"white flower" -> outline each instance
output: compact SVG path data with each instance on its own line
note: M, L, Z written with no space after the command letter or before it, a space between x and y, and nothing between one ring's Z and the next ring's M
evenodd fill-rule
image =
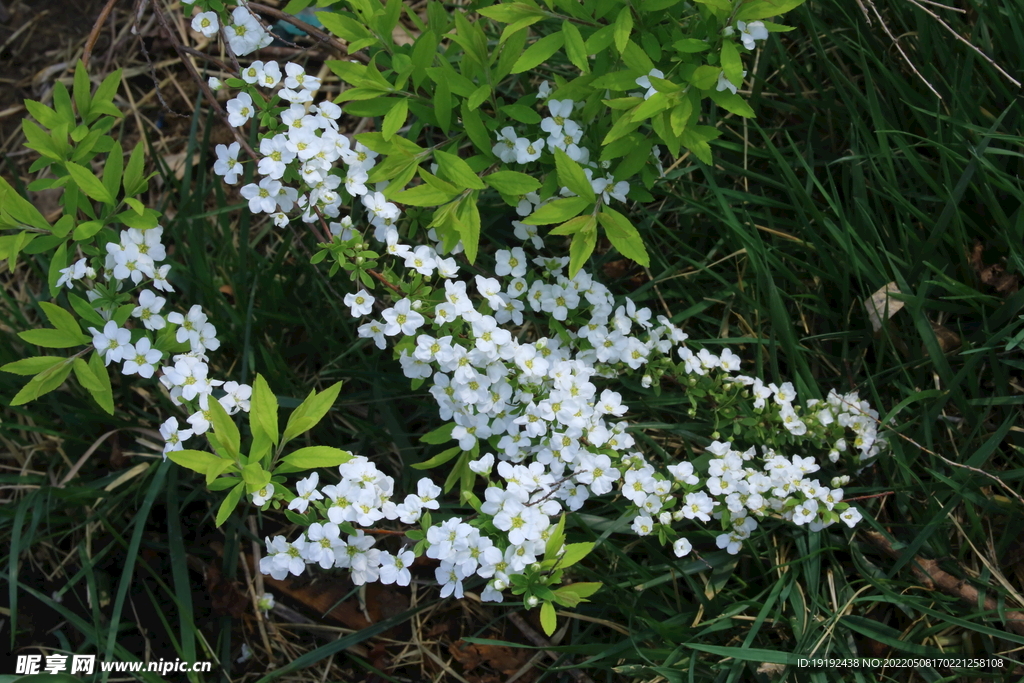
M158 330L166 327L166 321L159 313L167 299L158 296L151 290L143 290L139 297L139 305L132 311L132 316L140 319L145 327L150 330Z
M240 410L244 412L249 412L250 408L250 401L253 390L252 386L245 384L240 384L234 381L229 381L224 384L222 389L227 393L218 400L230 415L234 415Z
M261 507L270 500L272 499L275 488L273 483L268 483L264 488L252 493L252 501L254 505Z
M652 69L649 74L638 77L635 81L638 86L648 89L644 95L644 100L648 99L658 91L651 84L649 77L653 76L660 79L664 79L664 73L657 69Z
M193 30L200 33L207 38L211 38L216 35L219 30L219 22L216 12L209 11L200 13L194 16L191 26Z
M862 514L855 508L851 507L839 514L841 520L851 528L853 528L862 518Z
M165 444L163 452L165 460L169 452L183 449L182 442L193 436L194 432L191 430L178 430L178 420L174 417L170 417L160 426L160 433L165 440Z
M214 166L215 173L224 177L225 182L232 185L238 183L238 177L241 173L243 169L241 164L237 159L240 149L240 145L237 141L228 146L221 144L217 145L215 149L217 156L217 160Z
M685 538L678 538L673 544L673 551L677 557L683 557L691 552L692 548L692 544Z
M235 127L243 126L255 113L251 97L247 93L241 92L233 99L227 103L226 108L228 115L228 124Z
M394 336L400 332L407 336L413 335L416 331L425 321L422 315L411 309L412 303L410 299L404 298L395 304L393 308L386 309L382 314L386 322L383 332L388 336Z
M144 378L151 378L155 370L153 364L158 363L163 354L160 350L151 348L151 341L144 336L135 345L127 344L124 350L124 363L122 371L124 375L138 374Z
M351 315L355 318L368 315L372 312L372 307L375 302L375 298L364 290L361 290L357 293L348 293L344 298L345 305L350 306L351 311Z
M316 489L317 488L319 476L315 470L310 476L297 482L296 486L298 497L292 500L288 505L288 509L295 510L300 514L304 514L310 502L323 499L323 495Z
M732 94L736 94L739 87L743 83L737 84L733 83L725 77L724 70L719 76L716 88L717 91L723 91L728 89ZM746 69L741 73L744 78L747 74Z
M130 345L131 332L123 328L119 328L116 322L112 320L107 322L102 332L90 326L89 330L93 335L93 343L98 352L104 357L106 366L113 362L119 362L123 359L125 352Z
M748 23L741 20L737 22L736 28L741 32L741 39L745 47L749 50L753 50L756 46L756 40L765 40L769 37L769 33L763 22L759 21L755 21Z
M411 573L408 568L413 563L415 556L412 550L399 551L395 556L385 552L381 553L380 582L387 585L394 584L401 586L408 586L411 581Z

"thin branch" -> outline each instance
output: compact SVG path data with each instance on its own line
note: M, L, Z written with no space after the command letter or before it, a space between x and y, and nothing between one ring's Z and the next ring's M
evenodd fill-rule
M83 65L88 67L91 54L103 26L117 1L118 0L109 0L101 11L94 24L87 39L83 52L82 59Z
M977 588L969 584L966 580L958 579L941 569L935 560L914 556L909 563L914 573L928 589L938 588L947 594L960 598L963 602L976 607L979 603L980 594ZM1001 611L996 600L987 596L983 603L983 609L994 612L1004 619L1007 629L1024 636L1024 613L1012 610ZM883 534L873 531L864 531L864 535L875 545L887 555L898 560L905 554L894 548L890 542Z
M308 35L322 43L327 44L343 57L350 57L365 62L369 61L366 56L360 54L350 55L347 46L329 34L278 9L258 3L248 2L247 8L289 23L303 31Z

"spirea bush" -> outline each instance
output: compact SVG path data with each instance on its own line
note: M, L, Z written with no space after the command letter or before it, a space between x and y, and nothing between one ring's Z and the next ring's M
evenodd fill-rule
M717 546L734 555L760 526L790 523L818 531L839 522L854 527L862 515L842 498L849 478L885 448L874 411L854 393L798 402L794 386L745 375L737 353L696 347L676 323L610 291L585 269L600 230L623 256L648 266L646 247L629 218L628 202L644 202L662 174L662 147L672 159L688 152L708 164L716 128L700 125L705 102L741 116L754 115L740 94L746 55L784 26L765 21L801 3L797 0L622 3L618 0L483 3L474 14L427 3L426 20L395 1L350 0L318 14L324 26L364 58L327 62L346 87L334 100L320 96L321 82L297 64L253 59L234 77L208 85L229 91L225 115L239 142L217 146L214 171L236 185L249 164L260 178L239 188L251 213L268 215L277 226L303 225L320 240L313 260L351 282L345 300L360 336L393 355L414 388L428 386L444 425L421 438L427 444L451 446L414 468L439 471L404 493L372 461L328 445L289 449L289 443L318 424L337 398L341 384L310 394L280 428L276 395L259 374L251 386L210 377L208 359L220 347L216 327L198 306L174 298L158 214L136 199L146 188L141 145L124 165L121 146L107 134L120 112L111 104L120 73L110 75L94 94L80 63L72 95L58 82L52 108L29 100L25 136L41 157L31 169L53 171L30 188L62 188L63 216L53 225L6 183L0 183L0 225L15 232L0 239L0 251L13 265L19 254L53 251L45 313L53 327L19 333L23 340L48 349L77 349L72 356L45 355L5 365L3 370L34 376L11 403L22 404L60 386L71 372L108 412L113 412L110 368L159 384L182 413L163 422L164 457L204 475L210 490L227 492L215 518L221 525L243 499L262 509L277 509L305 530L297 538L268 537L260 569L278 580L311 566L349 568L353 582L408 585L415 556L434 558L442 596L464 596L464 582L480 579L482 600L502 602L510 594L541 610L541 625L551 634L557 605L572 607L596 593L601 584L571 582L571 567L585 558L595 544L566 542L566 513L585 510L591 498L615 496L631 532L670 545L678 558L692 553L695 529L712 529ZM619 389L628 375L655 393L665 381L684 385L692 416L706 426L704 454L691 461L669 461L638 448ZM185 6L195 32L223 42L234 58L252 54L272 40L265 23L243 4L229 10L220 0L197 0ZM480 247L480 226L507 219L519 243L486 254ZM383 526L404 531L407 545L379 549L367 530ZM379 130L350 136L342 132L344 116L380 117ZM409 45L392 39L403 10L419 36ZM480 215L487 194L507 203L506 218ZM242 154L253 127L257 141L252 157ZM248 412L246 439L232 416ZM294 0L290 12L313 3Z

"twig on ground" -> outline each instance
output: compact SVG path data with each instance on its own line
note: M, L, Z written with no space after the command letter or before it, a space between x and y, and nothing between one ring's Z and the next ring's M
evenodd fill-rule
M926 588L933 590L937 588L948 594L959 598L967 604L977 606L980 595L979 591L965 580L958 579L941 569L935 560L914 556L909 563L913 571ZM996 600L986 596L983 603L983 609L995 612L1004 619L1007 628L1017 634L1024 635L1024 613L1012 610L1000 611ZM904 553L894 548L886 536L874 531L865 531L864 535L876 546L886 554L895 559L899 559Z
M88 67L91 54L103 25L104 25L117 0L109 0L101 11L94 24L86 41L81 59L84 65Z
M507 618L521 631L524 636L536 646L544 649L544 653L550 658L557 661L560 657L560 654L547 648L552 648L552 643L534 630L525 620L521 615L516 612L511 611L507 613ZM577 683L593 683L593 680L585 673L578 669L569 669L568 671Z

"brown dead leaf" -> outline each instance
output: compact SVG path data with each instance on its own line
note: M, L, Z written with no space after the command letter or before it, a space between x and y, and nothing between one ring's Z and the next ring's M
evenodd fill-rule
M879 332L884 323L905 306L904 302L891 298L890 294L901 294L899 288L895 282L890 282L866 299L864 303L874 333Z
M497 672L509 675L519 671L529 659L531 654L526 650L499 645L473 644L460 640L450 644L449 651L452 656L463 665L465 671L470 672L482 663ZM528 676L522 676L519 680L529 680Z
M961 347L961 340L958 334L952 330L938 323L930 322L943 353L947 353Z
M211 600L211 606L214 613L219 615L230 616L235 619L241 618L249 605L249 601L238 585L234 582L225 580L218 567L214 564L208 564L205 568L205 578L206 588Z
M1005 266L1001 263L985 264L983 256L984 245L977 239L969 256L971 265L982 284L993 289L1006 298L1019 290L1019 279L1017 275L1005 273ZM1005 262L1005 257L1000 260Z

